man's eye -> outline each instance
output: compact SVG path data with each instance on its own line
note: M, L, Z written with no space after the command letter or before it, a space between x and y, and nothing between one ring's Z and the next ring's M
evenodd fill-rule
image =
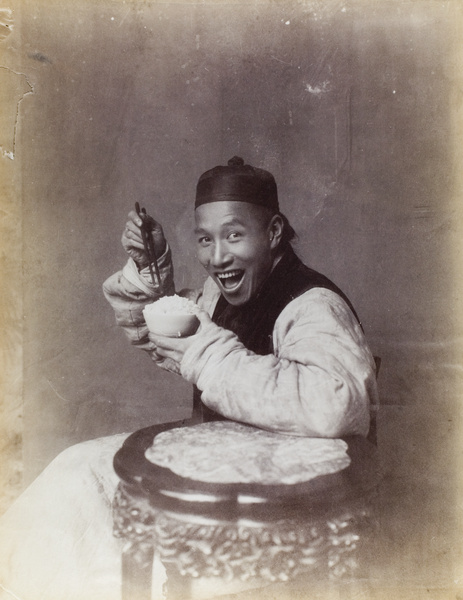
M198 238L198 244L202 246L206 246L210 244L211 241L209 237L205 236Z
M232 240L230 241L235 241L241 238L241 233L237 232L230 232L232 233L228 234L227 239Z

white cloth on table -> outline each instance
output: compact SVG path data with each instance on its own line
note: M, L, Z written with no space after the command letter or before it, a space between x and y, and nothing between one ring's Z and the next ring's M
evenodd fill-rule
M149 462L168 469L177 475L202 482L236 484L291 485L309 481L319 476L337 472L349 466L348 444L344 440L282 435L230 421L214 421L187 427L170 429L155 436L152 444L145 452L145 457Z

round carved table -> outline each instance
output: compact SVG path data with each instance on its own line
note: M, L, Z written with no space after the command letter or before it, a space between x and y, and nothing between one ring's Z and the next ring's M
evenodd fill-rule
M122 560L122 600L143 600L151 598L153 557L155 553L167 570L167 597L184 600L188 599L192 581L202 578L219 578L223 581L256 582L269 583L289 580L302 574L316 573L318 577L336 578L354 575L358 566L363 540L368 538L371 527L369 500L380 479L376 447L361 437L344 438L347 459L340 469L327 474L313 476L308 480L289 483L224 482L206 481L176 473L171 468L148 461L149 450L157 436L167 432L177 435L182 423L171 423L145 428L131 435L115 455L114 468L121 479L114 502L114 533L125 541ZM284 443L290 438L277 434L265 434L277 436ZM237 428L247 428L251 433L261 431L237 424ZM193 440L196 430L185 428ZM212 422L206 427L216 427Z

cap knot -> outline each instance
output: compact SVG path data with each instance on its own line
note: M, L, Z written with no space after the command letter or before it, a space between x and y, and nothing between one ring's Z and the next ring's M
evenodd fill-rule
M243 158L236 156L235 156L230 159L229 159L227 164L228 164L229 167L240 167L244 165L244 161Z

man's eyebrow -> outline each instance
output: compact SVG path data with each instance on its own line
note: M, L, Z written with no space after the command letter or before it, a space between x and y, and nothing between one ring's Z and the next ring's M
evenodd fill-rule
M234 217L223 223L222 222L222 227L228 226L241 225L245 225L245 223L240 219L236 217Z
M227 227L240 225L241 226L245 226L245 221L244 223L241 219L234 217L227 220L220 224L222 228ZM207 229L205 229L201 227L193 229L195 234L207 233Z

